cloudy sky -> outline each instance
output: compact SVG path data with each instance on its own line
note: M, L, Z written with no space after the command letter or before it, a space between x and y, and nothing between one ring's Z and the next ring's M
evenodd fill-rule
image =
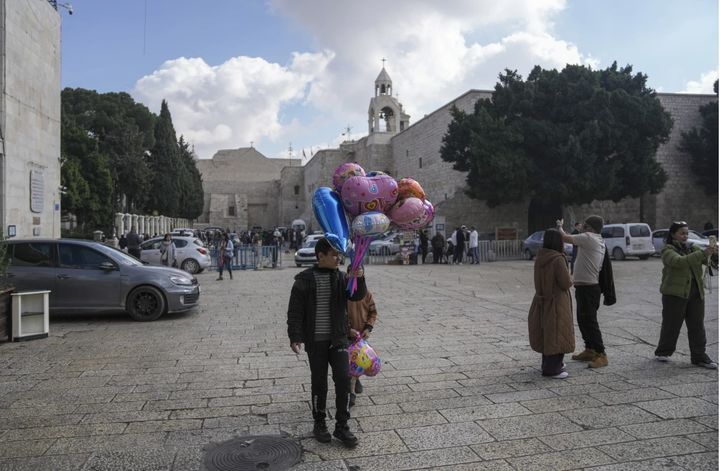
M648 75L650 86L661 92L711 93L714 80L718 77L718 9L716 0L444 0L363 0L216 0L209 2L181 0L74 0L72 17L62 12L62 87L81 87L105 92L125 91L157 113L162 99L168 100L176 130L194 144L199 158L210 158L218 150L253 145L268 157L287 157L290 143L295 157L310 157L311 151L338 145L349 125L352 139L367 135L367 108L384 57L395 92L414 122L471 88L491 89L503 68L515 69L525 77L536 63L546 68L561 68L569 62L604 68L616 61Z

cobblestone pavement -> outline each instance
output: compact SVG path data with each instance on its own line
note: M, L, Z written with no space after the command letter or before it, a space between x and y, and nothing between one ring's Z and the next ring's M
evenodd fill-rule
M370 266L365 269L379 308L380 318L371 342L385 361L379 376L364 380L365 390L353 411L352 426L361 440L356 450L346 450L337 443L319 444L310 438L309 373L306 356L291 353L286 335L284 314L295 269L236 272L234 280L216 281L213 272L200 275L203 307L191 313L168 315L154 323L134 323L124 316L53 318L50 339L0 345L0 469L35 470L193 470L202 469L203 447L243 435L272 434L293 437L305 450L298 470L405 470L424 468L454 470L626 470L718 470L718 373L690 365L685 328L680 335L679 350L668 365L653 361L653 350L660 331L659 259L614 263L619 303L611 308L602 307L598 318L608 347L609 366L595 371L566 358L570 378L563 380L544 379L539 372L540 356L528 348L526 316L532 295L532 263L523 261L486 263L479 266ZM717 285L707 302L708 352L717 359L718 339Z

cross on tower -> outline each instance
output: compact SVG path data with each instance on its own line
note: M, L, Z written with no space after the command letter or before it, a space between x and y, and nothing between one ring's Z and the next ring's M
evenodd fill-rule
M384 57L381 59L382 63L382 64L383 69L386 61L386 59Z

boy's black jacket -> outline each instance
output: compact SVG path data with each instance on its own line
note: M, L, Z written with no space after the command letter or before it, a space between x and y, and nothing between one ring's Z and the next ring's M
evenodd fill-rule
M291 343L302 342L306 351L310 352L312 348L314 337L316 310L316 286L314 272L319 271L325 271L331 274L331 297L330 304L332 345L339 346L349 346L348 335L348 325L346 309L348 299L354 301L363 300L367 291L364 277L358 278L356 292L349 299L346 293L347 275L339 270L320 268L316 265L297 274L291 292L288 309L288 335Z

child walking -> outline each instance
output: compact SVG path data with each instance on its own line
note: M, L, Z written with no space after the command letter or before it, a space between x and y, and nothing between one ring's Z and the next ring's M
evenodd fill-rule
M347 276L338 270L340 255L325 238L320 238L315 246L318 264L297 274L291 292L287 314L288 334L292 351L298 354L303 344L308 355L311 377L312 410L314 421L313 435L318 441L326 443L332 440L326 424L326 403L328 387L328 365L331 365L336 399L336 424L333 435L348 447L356 447L358 440L348 427L350 381L349 377L348 336L348 322L346 309L348 300L346 292ZM366 291L363 269L359 268L354 274L357 278L357 291L348 299L359 300L364 298Z
M364 339L368 339L377 319L377 312L375 303L371 292L367 291L365 297L358 301L348 301L347 307L349 330L349 335L351 343L359 335ZM358 377L351 376L350 385L350 399L349 403L350 407L355 406L356 394L363 393L363 387Z

